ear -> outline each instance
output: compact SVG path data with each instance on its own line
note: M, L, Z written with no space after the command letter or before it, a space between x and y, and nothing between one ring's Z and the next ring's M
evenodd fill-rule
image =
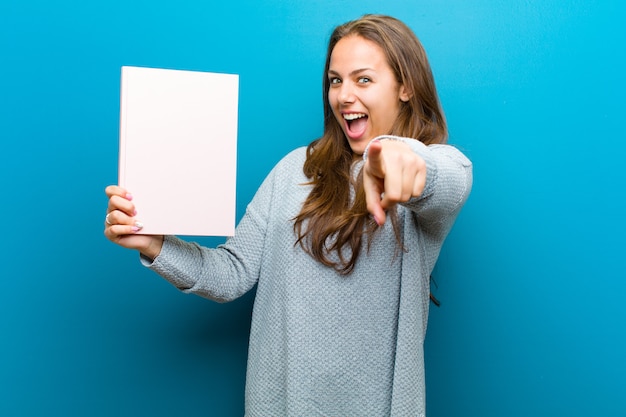
M406 86L402 85L400 87L399 93L399 97L402 102L408 102L411 96L412 96L405 87Z

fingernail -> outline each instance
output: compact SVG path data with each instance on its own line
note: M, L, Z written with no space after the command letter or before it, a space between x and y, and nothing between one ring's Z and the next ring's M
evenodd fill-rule
M133 212L133 216L136 216L137 214L137 212L136 208Z
M143 228L143 224L140 222L135 222L135 226L133 226L139 230Z
M131 232L137 232L142 229L136 226L133 226L131 230L133 231Z
M374 215L373 217L375 222L376 222L378 226L381 226L380 219L379 221L378 217Z
M132 201L133 196L131 195L133 194L127 193L125 196L126 199L130 201L131 199Z

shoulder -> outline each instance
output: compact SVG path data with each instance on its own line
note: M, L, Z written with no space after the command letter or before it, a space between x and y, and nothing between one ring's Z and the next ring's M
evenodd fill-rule
M288 153L281 159L277 165L286 165L288 166L293 165L297 165L302 166L306 158L306 147L302 146L293 150Z
M265 207L262 212L268 211L270 207L275 207L294 197L299 197L300 190L306 188L301 185L307 181L303 173L303 166L306 156L306 147L302 147L293 150L282 157L273 167L262 182L249 206L249 211L253 211L250 207Z
M306 159L306 147L300 147L291 151L281 158L278 163L274 166L273 170L273 175L279 175L277 176L288 175L294 175L298 172L302 172L303 166Z

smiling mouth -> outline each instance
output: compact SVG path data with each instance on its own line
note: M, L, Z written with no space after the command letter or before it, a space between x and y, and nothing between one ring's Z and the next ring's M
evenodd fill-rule
M348 113L343 115L344 120L346 121L347 129L351 137L357 137L363 134L366 128L367 124L368 116L364 113Z

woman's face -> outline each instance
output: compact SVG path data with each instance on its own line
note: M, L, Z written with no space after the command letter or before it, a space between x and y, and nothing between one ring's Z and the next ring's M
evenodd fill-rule
M353 152L358 155L362 154L370 140L378 136L390 133L399 113L401 102L409 99L403 86L398 83L388 63L382 48L377 44L356 35L350 35L338 41L331 54L328 74L329 82L328 100L335 116L342 128Z

